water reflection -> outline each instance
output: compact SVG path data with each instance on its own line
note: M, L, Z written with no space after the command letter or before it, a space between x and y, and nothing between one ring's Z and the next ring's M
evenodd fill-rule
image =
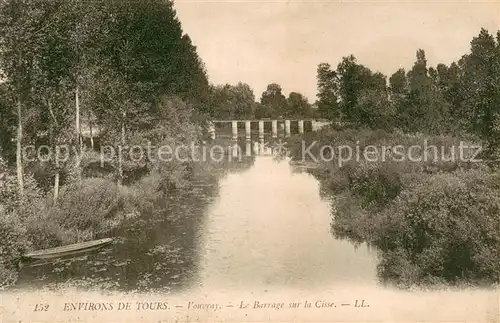
M330 207L328 202L321 199L319 193L319 184L310 174L293 172L286 161L277 162L270 157L257 157L255 164L251 169L243 173L230 175L220 183L220 199L210 208L200 249L203 250L202 276L204 287L208 289L217 288L237 289L260 288L279 288L283 286L305 289L322 289L327 284L345 285L360 284L376 284L376 258L366 247L354 248L349 242L335 240L330 233Z

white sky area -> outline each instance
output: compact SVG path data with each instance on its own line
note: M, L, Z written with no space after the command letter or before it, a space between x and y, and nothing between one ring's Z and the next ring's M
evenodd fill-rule
M354 54L360 63L389 76L400 67L411 68L418 48L424 48L429 64L433 66L439 63L449 64L469 52L471 39L484 27L494 34L500 29L500 0L487 2L455 1L368 1L364 2L340 1L263 1L256 0L240 1L221 0L213 1L175 0L175 7L184 31L189 34L207 68L210 82L214 84L245 82L252 87L258 101L267 84L275 82L281 85L286 95L292 91L301 92L313 103L316 99L316 71L318 63L327 62L335 68L343 56Z

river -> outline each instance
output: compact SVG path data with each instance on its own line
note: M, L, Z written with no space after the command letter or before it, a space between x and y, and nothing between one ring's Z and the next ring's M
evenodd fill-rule
M376 255L364 246L356 248L348 242L336 240L330 233L330 204L320 198L319 184L315 178L304 172L294 172L286 161L276 162L270 157L259 157L252 168L245 172L229 174L220 184L219 198L210 207L207 212L207 220L202 236L200 248L202 254L201 271L203 284L208 288L222 288L247 290L248 288L279 289L285 286L301 289L324 289L324 285L337 284L351 285L356 284L376 284Z
M86 288L100 288L130 291L177 291L203 288L238 289L258 288L262 290L278 289L284 286L300 289L324 288L325 284L376 285L376 254L364 246L356 247L348 242L335 239L330 232L330 202L321 199L317 179L304 172L297 172L285 161L277 161L270 157L256 157L252 164L243 163L231 170L217 182L198 181L192 191L167 199L164 206L148 215L127 221L114 234L118 240L113 246L98 253L29 266L22 269L17 288L55 288L70 285Z

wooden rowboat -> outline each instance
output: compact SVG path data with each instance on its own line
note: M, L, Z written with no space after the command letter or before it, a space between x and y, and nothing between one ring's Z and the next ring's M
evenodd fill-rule
M111 238L105 238L103 239L96 240L73 244L52 248L39 250L27 253L23 255L23 259L29 259L33 260L38 259L48 259L60 257L77 254L90 251L95 250L110 244L114 240Z

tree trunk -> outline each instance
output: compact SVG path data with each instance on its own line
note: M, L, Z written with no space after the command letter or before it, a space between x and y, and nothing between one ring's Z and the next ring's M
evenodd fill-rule
M89 127L90 137L91 149L94 150L93 130L92 125L92 114L89 110L88 115L88 119Z
M21 100L22 99L18 98L17 103L17 113L18 119L17 136L16 159L17 176L18 184L18 190L21 200L24 196L24 188L23 175L22 152L22 140L23 136L22 125L22 105Z
M58 123L52 108L51 100L49 98L47 101L48 108L53 120L51 123L50 130L50 138L51 144L55 150L53 151L57 151L57 142L55 138L54 129L54 125L58 127ZM60 176L59 167L59 160L56 159L55 164L56 171L54 181L53 203L55 205L57 202L59 191L59 180Z
M56 162L55 169L56 167L54 181L53 202L53 205L56 205L58 199L59 191L60 177L59 162L57 159ZM52 136L53 144L54 142L53 146L56 150L54 151L57 151L57 146L55 141Z
M54 182L54 187L53 204L55 205L57 202L59 191L60 174L59 170L56 170Z
M120 145L119 149L118 164L119 162L118 168L119 172L118 185L122 186L123 180L123 154L123 150L125 146L125 126L126 110L122 112L121 133L121 147Z
M75 128L76 142L78 146L77 152L76 155L76 166L77 178L80 182L81 180L81 153L82 147L81 143L80 122L80 111L79 92L79 88L77 84L75 91L75 101L76 119Z

